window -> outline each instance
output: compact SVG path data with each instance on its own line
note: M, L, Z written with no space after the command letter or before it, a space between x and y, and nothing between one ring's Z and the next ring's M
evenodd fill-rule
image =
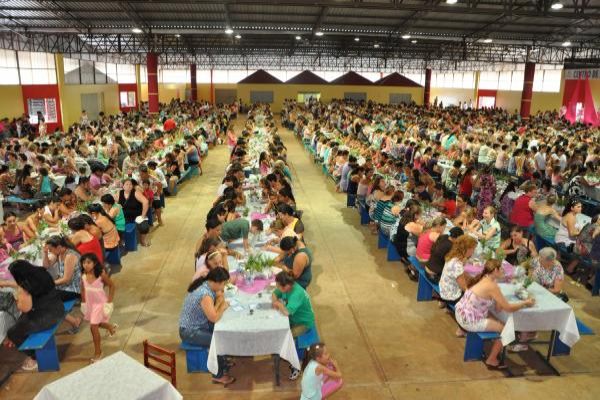
M143 84L147 84L147 66L145 65L140 65L140 83Z
M58 123L57 112L56 99L52 98L32 99L31 98L27 100L28 108L28 113L30 117L30 122L33 124L38 124L38 113L41 113L46 123Z
M106 84L107 82L106 65L106 63L100 62L95 62L94 65L94 73L95 83L98 84Z
M562 70L552 70L544 70L543 82L541 91L546 92L558 92L560 91L562 75ZM536 75L537 74L542 71L536 71Z
M49 53L29 52L18 52L19 70L21 84L56 84L56 75L54 55Z
M197 78L197 82L198 84L203 83L211 83L210 70L197 70L196 76Z
M479 89L497 90L499 85L499 72L491 71L481 71L479 81Z
M190 73L189 69L165 69L159 68L159 83L186 83L190 82Z
M117 69L117 65L112 63L106 63L106 67L107 83L116 83L118 82Z
M229 70L228 73L228 83L236 83L244 79L248 76L248 71L246 70Z
M382 76L380 72L360 72L359 74L369 80L373 82L374 82L382 78Z
M419 84L424 86L425 82L425 74L421 73L407 73L402 75L413 81Z
M516 70L512 72L512 75L511 86L510 90L517 91L521 91L523 90L524 80L524 70Z
M65 84L80 84L80 77L79 60L77 59L64 58L63 61L64 80Z
M117 83L128 84L136 83L135 65L129 64L117 64Z
M16 52L9 50L4 50L0 49L0 85L17 85L20 83Z
M134 91L121 91L120 94L120 106L121 108L134 107L136 106L136 92Z

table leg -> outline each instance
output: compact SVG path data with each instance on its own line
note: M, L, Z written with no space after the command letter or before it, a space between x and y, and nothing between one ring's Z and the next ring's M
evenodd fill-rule
M280 358L279 354L274 354L272 355L274 366L275 382L276 386L280 386Z

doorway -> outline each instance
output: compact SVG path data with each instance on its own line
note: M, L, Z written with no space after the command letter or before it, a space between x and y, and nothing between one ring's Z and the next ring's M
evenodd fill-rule
M97 120L100 112L104 110L104 93L87 93L85 94L81 94L81 111L86 110L89 120Z

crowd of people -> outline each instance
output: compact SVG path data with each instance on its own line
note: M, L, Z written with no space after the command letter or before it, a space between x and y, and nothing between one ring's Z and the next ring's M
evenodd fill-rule
M164 222L160 211L165 205L165 196L174 195L178 179L191 168L201 169L201 161L210 146L223 142L239 109L239 104L213 106L203 103L175 101L161 106L160 115L155 116L143 111L111 116L100 115L99 119L91 122L84 111L79 123L50 134L32 129L26 130L10 127L0 147L2 193L8 198L29 199L34 212L25 217L22 209L4 212L4 223L0 230L0 268L7 269L13 279L0 280L0 286L13 289L1 292L3 311L18 311L13 326L8 329L3 346L17 349L31 333L50 328L65 317L71 334L78 333L83 320L88 321L94 345L91 363L103 358L99 328L107 330L110 337L116 333L117 325L110 322L116 288L110 276L111 267L108 254L121 254L127 224L135 224L141 246L149 246L149 217L152 212L159 227ZM34 351L26 351L22 369L32 371L38 369ZM80 308L65 315L63 303L74 299L82 304Z
M304 228L293 192L292 176L287 163L287 149L278 135L269 106L256 105L249 111L247 123L240 134L230 138L230 161L213 205L206 217L206 231L197 243L195 271L180 317L180 336L183 341L210 348L214 326L222 317L229 304L224 297L224 284L228 281L235 281L228 272L228 256L243 257L240 251L246 254L257 236L266 235L269 239L262 249L278 253L275 262L281 270L275 277L276 288L272 293L272 307L288 318L292 335L295 339L315 327L315 317L308 289L312 280L312 269L313 255L305 241ZM341 373L338 365L331 357L323 343L314 343L307 353L306 364L302 380L302 399L324 398L341 387ZM264 208L262 212L275 216L267 232L263 232L263 222L259 219L251 219L243 215L242 211L248 200L247 178L252 174L258 175L259 200ZM230 372L235 363L231 357L218 355L218 372L212 376L213 382L228 385L236 381ZM259 128L263 128L270 142L261 146L262 150L251 149L252 137ZM297 380L302 372L290 365L290 380ZM239 251L234 248L231 243L242 240L243 248Z
M597 216L579 221L583 203L588 205L591 214L596 214L598 203L587 195L595 190L598 183L598 130L579 124L573 126L553 112L539 113L526 120L502 110L425 107L414 105L391 105L335 100L328 104L312 101L301 104L287 99L282 110L282 122L303 140L306 147L334 180L338 191L348 193L368 208L372 233L380 232L388 237L400 256L411 279L417 280L418 272L408 260L413 256L423 265L432 282L439 282L440 307L455 306L459 337L467 331L502 331L504 324L490 313L491 308L511 312L533 305L533 298L514 304L506 301L497 284L504 274L500 260L505 260L514 266L522 266L532 279L565 301L569 299L564 290L564 274L576 274L579 265L579 280L592 285L595 270L581 260L589 257L594 264L600 262L600 226ZM498 358L503 345L497 339L485 362L490 369L502 369L506 367ZM526 350L531 336L524 332L510 349L514 351ZM474 277L465 271L466 264L479 261L484 270Z

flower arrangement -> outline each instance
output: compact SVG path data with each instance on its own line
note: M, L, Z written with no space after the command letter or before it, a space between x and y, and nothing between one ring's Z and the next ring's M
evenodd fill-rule
M244 268L247 273L256 274L262 274L268 269L275 265L275 261L269 258L262 254L250 254L245 264Z

